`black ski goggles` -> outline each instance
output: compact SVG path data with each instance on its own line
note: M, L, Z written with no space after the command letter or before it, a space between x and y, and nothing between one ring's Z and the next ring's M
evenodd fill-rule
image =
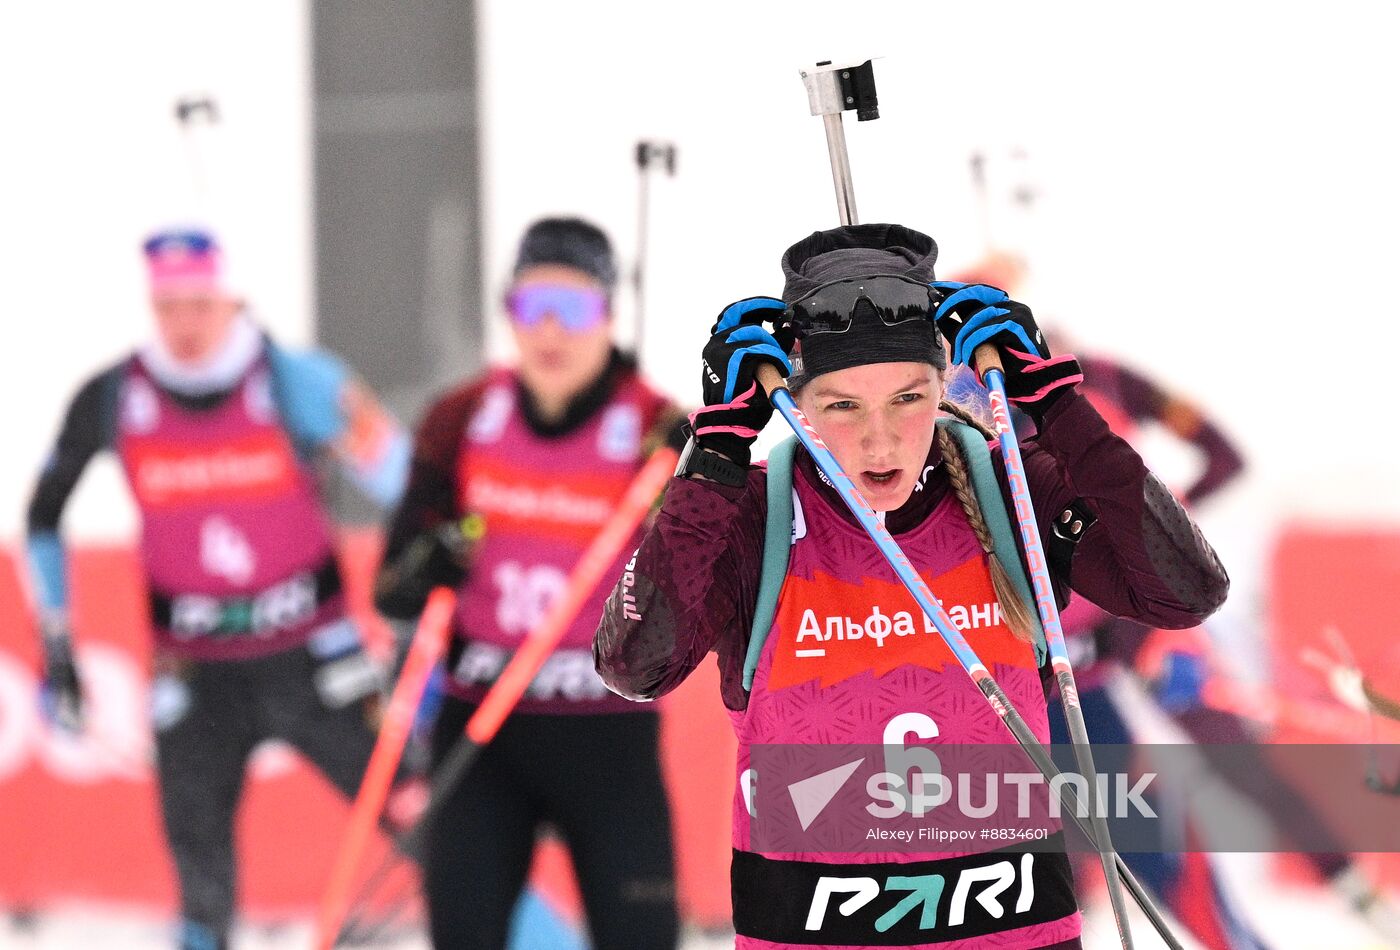
M866 299L884 325L891 326L918 319L929 319L939 297L936 291L926 283L895 275L875 275L867 277L841 279L818 287L789 305L784 312L784 321L795 329L798 338L815 334L844 332L850 328L858 302Z

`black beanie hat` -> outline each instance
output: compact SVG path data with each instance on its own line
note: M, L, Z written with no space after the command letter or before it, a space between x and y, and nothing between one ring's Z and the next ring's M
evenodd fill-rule
M845 278L895 274L925 284L933 280L938 247L930 236L893 223L848 226L815 233L788 248L781 263L785 279L783 302L790 304L823 285ZM793 354L793 374L788 379L789 388L798 389L817 375L860 365L891 362L927 362L942 371L947 365L943 341L932 319L907 321L890 327L884 324L870 307L858 306L848 331L818 334L797 341Z
M617 271L610 242L606 234L598 227L575 216L538 219L526 231L521 240L512 274L517 275L528 267L544 264L557 264L572 267L593 277L610 293L616 284Z

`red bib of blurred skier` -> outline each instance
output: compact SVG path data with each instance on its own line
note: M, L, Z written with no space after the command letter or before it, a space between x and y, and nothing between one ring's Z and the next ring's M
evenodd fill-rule
M335 567L330 527L320 505L311 473L299 460L277 413L265 361L259 361L227 397L209 409L188 409L157 385L139 359L132 359L119 396L116 447L143 518L142 553L150 585L154 626L161 645L175 653L201 659L233 659L270 654L305 640L313 628L340 613L339 577Z
M539 625L566 584L576 562L613 513L645 459L643 442L665 402L631 374L623 376L610 400L585 423L561 436L545 437L533 432L518 404L517 382L512 373L497 371L487 383L477 410L467 422L457 466L458 510L482 517L485 531L473 554L471 573L459 592L455 624L458 637L468 643L454 653L450 690L463 698L479 701L521 641ZM602 703L612 709L636 708L608 691L592 667L591 640L609 590L601 584L591 594L521 702L521 711L572 711L575 703ZM605 576L618 577L640 540L640 532Z

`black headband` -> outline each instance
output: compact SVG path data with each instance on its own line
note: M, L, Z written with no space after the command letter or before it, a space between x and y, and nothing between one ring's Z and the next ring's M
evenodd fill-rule
M923 283L932 282L938 250L931 236L896 224L852 225L812 234L788 248L781 261L785 279L783 301L790 304L826 283L852 277L891 273ZM947 366L943 341L931 318L886 326L872 311L859 306L849 328L845 332L813 334L798 342L793 354L794 371L788 385L797 390L817 375L870 363L923 362L942 370Z
M926 363L941 371L946 368L946 355L942 338L931 320L912 320L888 327L872 312L860 307L848 330L838 333L813 334L797 341L792 354L793 372L788 379L788 387L795 392L820 375L856 366L879 363L914 362Z

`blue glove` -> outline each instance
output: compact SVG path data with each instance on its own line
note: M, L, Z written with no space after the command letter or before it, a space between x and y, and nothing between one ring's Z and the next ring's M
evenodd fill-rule
M785 377L793 371L787 355L793 341L788 337L785 345L762 325L765 320L773 321L786 311L782 301L769 297L753 297L730 304L721 313L703 350L702 369L702 388L705 407L692 414L691 421L697 445L713 450L742 466L749 465L752 444L772 416L772 407L767 395L757 383L757 369L766 362L775 365Z
M1200 653L1172 650L1164 654L1161 672L1156 681L1156 697L1163 709L1173 715L1187 712L1200 706L1207 675L1205 658Z
M975 350L988 342L996 347L1001 357L1007 397L1039 423L1054 400L1084 379L1080 365L1073 355L1053 356L1028 306L1010 299L1004 291L986 285L936 281L930 285L944 296L935 310L935 322L953 347L953 363L971 366Z
M933 281L930 286L943 295L935 312L935 322L953 347L953 362L963 365L971 365L972 356L978 346L990 342L1001 348L1014 346L1046 359L1051 353L1028 307L1010 299L1005 291L983 284L966 284L950 281Z

